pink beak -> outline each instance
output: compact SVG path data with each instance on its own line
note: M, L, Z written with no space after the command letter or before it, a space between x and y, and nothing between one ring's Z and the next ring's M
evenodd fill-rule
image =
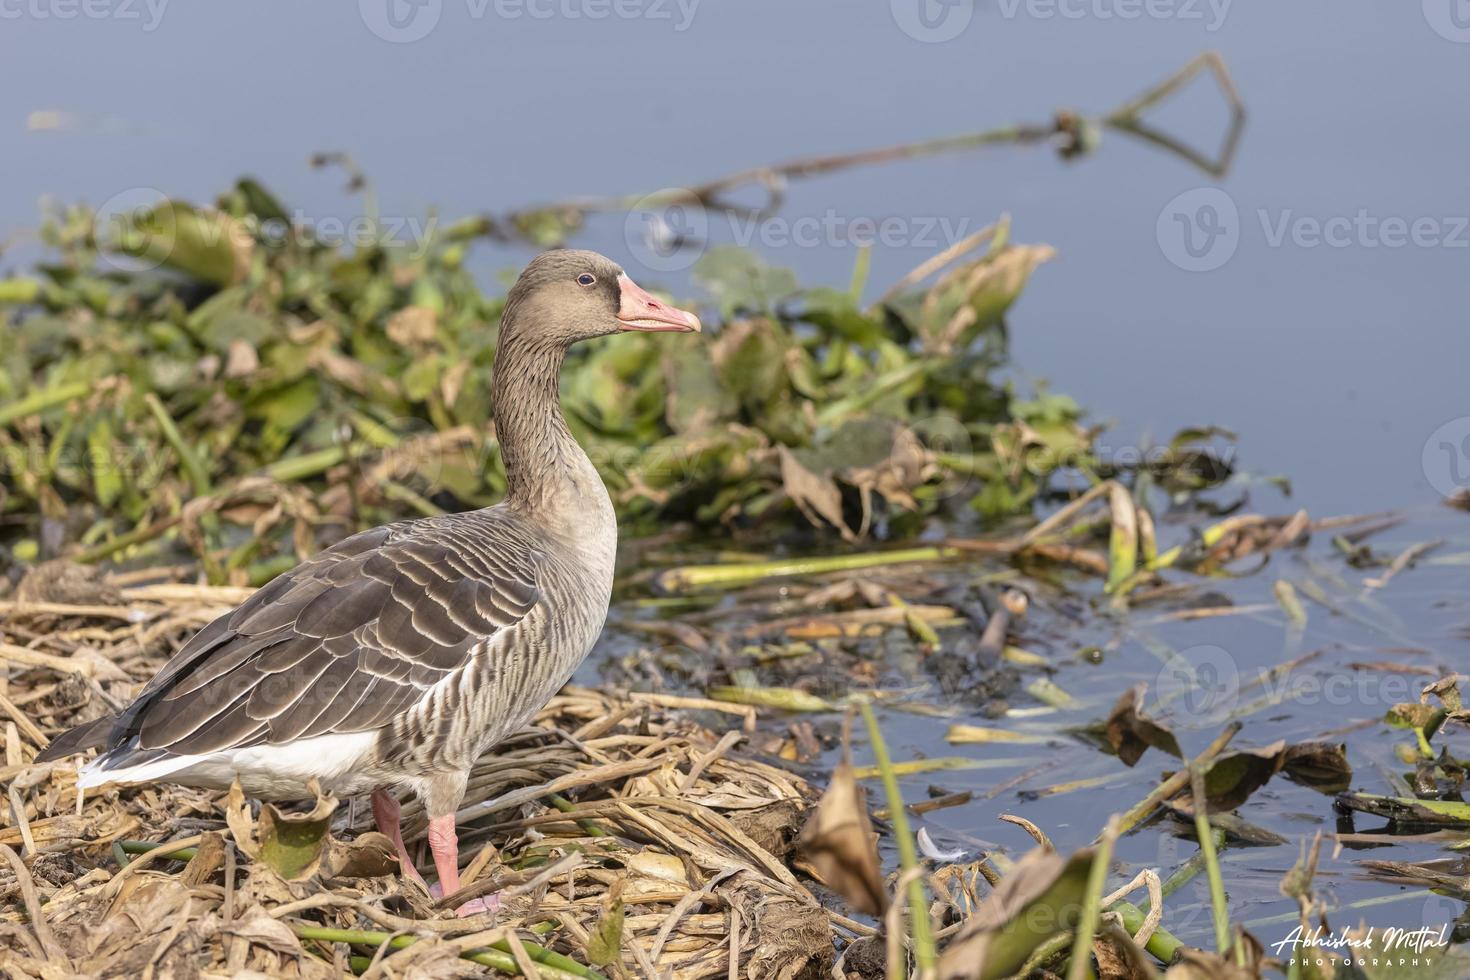
M700 332L701 326L698 317L693 313L663 304L636 284L625 274L620 274L617 281L620 288L620 307L616 318L621 322L623 331L666 332Z

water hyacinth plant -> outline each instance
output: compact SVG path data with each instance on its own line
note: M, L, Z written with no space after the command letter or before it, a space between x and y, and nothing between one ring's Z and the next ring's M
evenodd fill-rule
M437 225L413 248L371 233L348 242L320 241L262 186L247 177L207 208L170 200L108 221L79 206L49 216L42 235L57 254L32 274L0 281L9 337L0 370L0 504L4 543L22 561L64 553L86 561L137 556L177 538L200 557L213 581L261 582L329 539L394 518L483 506L502 494L488 384L502 297L485 292L465 266L466 251L487 229L477 219ZM660 347L631 334L576 356L564 376L563 401L577 434L604 475L626 526L682 521L697 527L767 530L811 526L846 539L906 536L942 506L995 519L1029 512L1059 471L1107 476L1077 405L1059 394L1026 398L997 376L1006 361L1005 313L1052 249L1015 243L1005 218L923 265L865 306L865 255L848 290L800 287L792 274L739 249L712 249L695 268L695 280L713 299L721 319L707 346ZM1229 470L1188 434L1150 463L1165 481L1195 488L1217 484Z

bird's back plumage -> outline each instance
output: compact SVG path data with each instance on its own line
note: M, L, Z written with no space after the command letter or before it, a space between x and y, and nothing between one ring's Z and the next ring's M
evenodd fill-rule
M312 765L311 753L285 752L318 740L321 752L337 752L353 769L443 754L435 739L467 741L520 713L519 695L548 697L586 652L604 619L610 571L582 569L574 556L557 555L559 544L512 508L496 508L392 524L354 535L282 575L195 635L107 728L103 754L86 768L87 783L163 778L212 786L229 780L231 766L240 760ZM546 580L561 601L555 626L538 609ZM325 776L343 759L321 759ZM54 756L80 747L59 743ZM466 743L454 755L484 748ZM256 795L284 795L266 788Z

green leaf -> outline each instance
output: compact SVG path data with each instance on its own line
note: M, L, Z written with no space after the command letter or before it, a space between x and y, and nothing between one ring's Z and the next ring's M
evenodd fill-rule
M255 179L250 177L243 177L237 183L235 189L245 212L253 215L262 222L271 221L289 223L290 219L285 208L274 195Z
M882 321L862 312L851 294L825 287L804 290L801 294L804 304L802 318L829 332L863 346L873 346L886 336Z
M275 336L276 326L272 321L264 317L238 309L230 309L210 318L199 326L200 339L213 351L222 354L228 351L233 341L242 340L257 348Z
M798 293L799 287L794 274L788 269L770 266L754 252L734 246L718 246L707 251L694 266L692 275L715 299L723 316L728 319L740 312L774 314L780 302Z
M1086 849L1067 857L1039 848L1029 853L1011 869L949 942L939 962L940 977L962 977L968 980L994 980L1014 974L1038 946L1057 934L1075 928L1091 868L1094 851Z
M1420 730L1426 739L1433 737L1447 716L1447 712L1443 709L1420 703L1399 703L1390 708L1385 717L1385 721L1393 727Z
M412 363L404 373L402 379L404 393L413 401L426 401L437 387L441 376L441 365L438 358L426 357Z
M251 818L250 808L237 781L230 790L226 804L226 820L237 846L252 859L260 861L287 882L302 882L316 874L330 841L330 825L338 801L332 796L319 796L310 812L281 813L271 802L262 804L258 821Z
M34 303L42 293L43 285L40 280L24 277L0 279L0 304L13 305L24 305Z
M254 242L238 223L221 212L200 210L182 202L167 201L140 214L126 216L105 243L107 247L147 262L164 265L204 282L221 286L240 281L248 269Z
M257 832L260 843L260 859L287 881L300 880L312 874L321 858L326 844L333 805L323 813L320 805L312 813L282 815L271 802L263 804Z
M621 961L621 945L624 923L624 904L617 893L621 890L616 887L604 903L599 919L589 934L585 949L588 962L598 966L607 966Z
M115 503L124 488L119 465L118 450L110 421L105 417L100 417L88 434L88 464L93 476L94 489L98 502L107 507Z
M249 414L253 417L263 419L268 426L281 432L290 432L320 409L320 383L314 375L308 375L288 385L263 391L252 398L249 404Z
M691 345L677 345L664 355L663 364L665 384L666 420L670 428L676 433L705 431L719 421L732 418L740 405L733 394L721 384L707 350Z

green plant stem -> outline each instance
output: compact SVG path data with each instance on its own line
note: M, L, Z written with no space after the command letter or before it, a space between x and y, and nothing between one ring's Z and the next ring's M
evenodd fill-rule
M164 845L148 841L124 840L117 842L117 846L124 854L137 855L150 852ZM172 860L187 861L193 858L197 852L197 848L187 847L175 851L171 851L161 856Z
M1203 768L1191 765L1189 772L1193 792L1196 830L1199 839L1200 853L1206 869L1210 889L1212 912L1218 951L1223 957L1231 946L1227 903L1211 827L1208 818Z
M6 425L18 419L32 415L83 396L93 390L93 384L86 382L73 382L33 392L25 397L0 408L0 426Z
M129 547L146 542L163 534L181 523L183 515L173 515L147 525L141 526L108 541L71 556L70 560L83 564L91 564L105 559Z
M318 926L292 925L293 931L299 938L313 940L375 946L387 944L396 949L412 945L418 941L418 937L371 930L350 930ZM523 940L522 944L531 960L537 963L541 976L547 980L606 980L604 975L571 959L532 942ZM473 950L462 953L461 958L514 975L522 975L506 940L501 940L491 944L488 949Z
M1071 935L1065 932L1054 935L1036 948L1015 976L1028 977L1052 960L1066 952L1073 944ZM1144 945L1144 949L1162 963L1171 963L1177 954L1186 944L1159 926ZM1118 915L1129 935L1136 935L1142 928L1147 915L1136 906L1125 900L1119 900L1104 910Z
M192 486L195 496L200 497L210 495L210 482L204 466L192 448L187 444L167 409L155 393L150 392L145 395L144 400L146 405L158 424L165 439L176 452Z
M609 832L594 821L586 818L576 818L577 825L591 837L609 837ZM549 794L546 800L556 809L561 812L568 813L575 811L575 804L558 794Z
M344 461L347 456L346 450L340 445L281 459L265 467L265 475L274 480L285 483L297 482L317 475Z
M835 426L844 419L866 409L893 391L924 375L931 367L930 361L919 359L912 363L888 372L876 378L858 394L831 401L817 413L818 424L822 426Z
M1166 930L1159 926L1154 932L1145 945L1145 949L1163 963L1171 963L1176 954L1185 944ZM1147 916L1145 912L1132 903L1125 900L1120 900L1109 906L1108 911L1118 914L1130 935L1135 935L1142 927Z
M867 281L871 264L871 244L859 247L850 279L849 288L849 297L855 305L861 303L862 293Z
M867 728L876 764L882 779L900 859L901 868L907 873L920 867L913 837L911 833L901 793L883 737L870 702L863 700L858 703ZM914 953L920 973L925 974L934 969L937 958L929 917L926 890L922 876L916 876L909 881L908 896Z
M669 591L679 591L710 586L737 586L769 578L811 575L904 563L947 560L961 556L962 552L953 548L926 547L882 552L869 552L847 555L783 559L757 562L694 566L666 570L654 578L659 587Z
M1077 929L1067 974L1067 980L1085 980L1090 971L1092 942L1096 932L1101 910L1101 903L1114 847L1118 834L1119 818L1115 813L1109 820L1093 857L1088 879L1080 921Z
M265 467L263 471L267 477L282 483L297 482L318 475L343 462L351 455L355 456L362 452L369 452L373 449L370 443L354 443L349 446L338 445L281 459Z

